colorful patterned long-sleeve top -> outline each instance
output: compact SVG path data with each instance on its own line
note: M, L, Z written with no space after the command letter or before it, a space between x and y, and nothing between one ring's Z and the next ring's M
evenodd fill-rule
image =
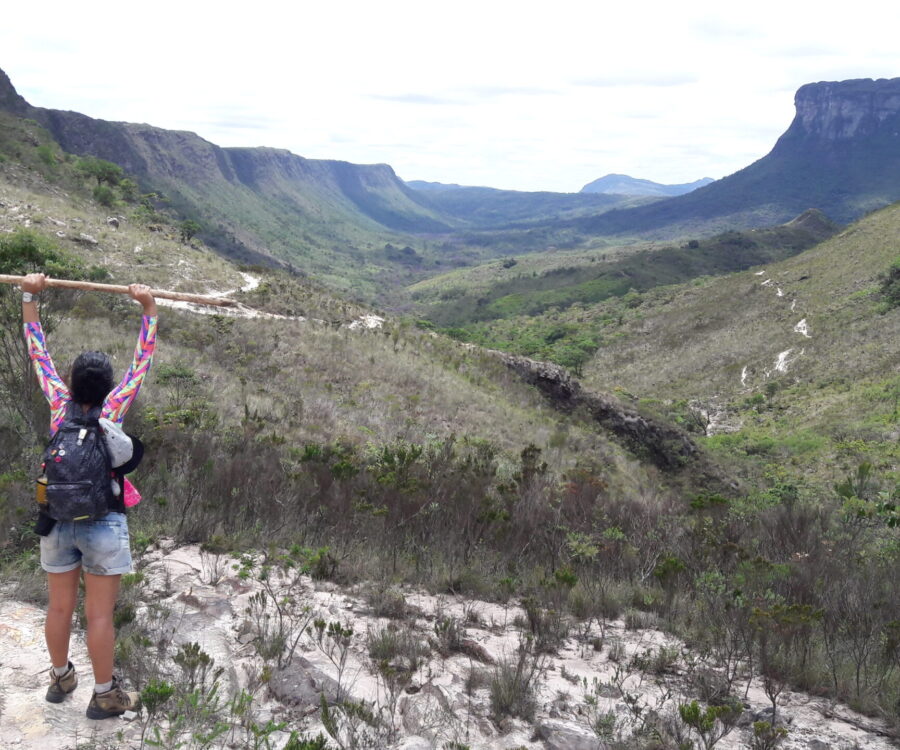
M134 400L149 370L156 341L157 317L145 315L131 365L122 379L107 396L102 407L101 416L120 424ZM65 417L66 408L72 399L68 388L58 374L49 354L41 323L25 323L24 329L28 352L34 366L40 386L50 405L51 411L50 435L55 434Z

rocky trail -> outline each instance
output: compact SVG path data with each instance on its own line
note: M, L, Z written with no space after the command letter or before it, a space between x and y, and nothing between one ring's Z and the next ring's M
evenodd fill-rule
M522 656L529 621L520 606L361 585L347 588L286 571L263 576L257 559L208 554L195 546L179 547L165 541L141 557L138 589L131 598L148 638L145 653L136 658L138 667L176 681L184 679L172 659L197 645L220 668L219 696L253 695L252 712L210 747L253 747L247 726L286 725L268 732L272 748L284 748L292 728L308 738L325 732L319 709L324 695L343 746L419 750L430 748L598 750L606 746L597 732L627 737L650 711L675 720L677 705L696 697L696 677L706 666L702 654L692 654L673 637L629 619L571 624L553 652ZM83 715L92 683L82 630L74 630L72 656L82 684L66 702L56 705L44 701L48 667L42 632L43 608L14 599L8 583L0 603L0 747L21 749L140 748L142 733L148 738L156 725L164 734L176 719L162 708L151 721L146 712L132 720L90 721ZM786 750L887 750L894 747L886 726L821 698L785 691L779 699L778 716L788 730ZM294 602L296 648L288 664L263 666L259 603L271 595L273 601ZM533 715L530 720L497 714L491 683L522 664L531 676ZM760 680L750 681L741 722L715 746L724 750L750 747L753 721L771 716ZM333 706L343 699L366 708L353 720ZM746 675L734 691L743 698ZM401 644L397 654L386 649L389 643ZM185 747L200 747L184 736Z

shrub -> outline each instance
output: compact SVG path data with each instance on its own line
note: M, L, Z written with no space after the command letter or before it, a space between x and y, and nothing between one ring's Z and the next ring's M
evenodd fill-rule
M108 207L114 206L115 198L115 193L108 185L97 185L93 191L93 196L95 200L103 206Z
M436 650L445 658L454 653L462 652L462 641L466 636L466 632L464 627L460 620L451 616L437 617L433 627L435 636L434 641Z
M544 670L544 663L534 651L529 640L520 643L516 658L502 660L495 668L491 676L490 689L490 703L493 716L497 721L506 716L518 717L527 720L533 719L536 708L537 684Z
M880 292L883 296L886 309L891 309L900 306L900 257L891 266L886 273L881 276L881 281Z
M396 627L392 622L381 628L367 632L367 650L370 658L375 665L385 663L396 669L400 669L411 673L417 670L423 657L428 655L429 649L412 629Z
M384 584L379 584L369 588L366 594L366 599L374 616L395 619L403 619L409 612L404 596L399 591Z
M56 158L51 146L45 144L37 147L36 152L41 161L48 166L54 166L56 163Z
M715 706L707 706L704 710L697 701L693 701L689 704L680 704L678 710L683 723L697 734L705 750L711 750L719 741L733 730L742 712L741 704L734 704Z

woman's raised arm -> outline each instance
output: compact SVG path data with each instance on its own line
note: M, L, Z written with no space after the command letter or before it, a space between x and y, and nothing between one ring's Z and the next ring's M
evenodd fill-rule
M141 304L144 312L141 329L131 365L118 385L110 392L103 405L102 416L116 422L121 422L137 394L150 368L153 353L155 349L157 325L157 309L155 300L150 292L150 288L141 284L131 284L129 288L129 295Z
M70 399L69 390L59 375L49 354L40 321L37 301L27 296L23 296L23 311L24 333L29 356L33 363L40 387L51 407L51 432L55 430L64 417L66 405ZM26 275L20 285L25 295L35 295L47 288L47 277L40 273Z

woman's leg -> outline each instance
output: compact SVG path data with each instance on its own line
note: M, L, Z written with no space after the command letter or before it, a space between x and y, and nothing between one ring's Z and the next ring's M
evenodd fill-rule
M49 604L45 627L45 637L52 664L62 668L68 664L69 644L73 613L77 602L78 584L81 573L81 566L70 571L59 573L48 573L48 590Z
M113 624L113 612L120 584L121 575L95 575L85 572L85 612L87 623L87 646L92 665L96 684L103 684L112 680L115 643L115 634Z

